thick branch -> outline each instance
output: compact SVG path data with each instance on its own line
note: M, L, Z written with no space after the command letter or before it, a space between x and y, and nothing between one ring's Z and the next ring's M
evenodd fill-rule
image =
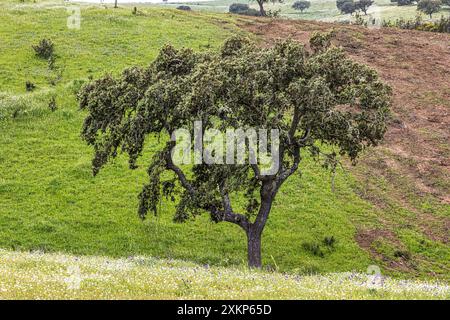
M229 196L223 185L220 186L222 197L223 203L225 210L218 210L214 205L208 205L202 206L204 210L209 211L218 223L220 221L225 221L230 222L236 224L240 226L246 231L248 230L250 223L247 218L247 217L241 214L234 213L232 210L231 203ZM177 176L182 186L195 198L197 194L197 191L188 180L185 175L183 171L177 166L173 162L169 151L166 155L166 168L174 172Z
M166 168L174 172L177 176L180 182L185 189L189 191L189 193L193 196L195 196L196 192L195 188L190 183L181 169L173 163L170 152L167 152L166 157Z
M295 172L298 168L299 164L301 160L300 152L300 148L299 146L295 146L293 152L293 158L294 158L292 166L281 171L281 173L278 177L276 183L278 188L283 184L285 180Z
M224 221L233 223L238 225L244 229L247 232L249 228L250 224L248 218L244 215L232 212L226 211L222 211L214 209L211 209L211 214L217 218L216 221Z
M226 190L225 181L219 185L219 189L221 194L222 200L223 205L226 212L233 212L231 205L231 201L230 200L228 191Z

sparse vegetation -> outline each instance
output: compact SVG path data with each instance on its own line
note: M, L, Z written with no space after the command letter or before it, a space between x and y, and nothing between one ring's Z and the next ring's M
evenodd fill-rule
M415 19L408 19L410 20L402 19L398 19L394 22L390 21L383 21L383 27L395 27L403 29L425 31L431 32L446 33L450 33L450 17L445 17L441 16L440 20L434 21L424 21L419 14Z

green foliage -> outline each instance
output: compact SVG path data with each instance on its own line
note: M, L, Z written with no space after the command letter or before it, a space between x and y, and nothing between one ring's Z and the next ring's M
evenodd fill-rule
M229 10L230 13L240 14L244 15L253 16L259 16L260 14L261 13L257 10L252 8L250 8L248 4L238 3L234 3L230 5Z
M51 111L53 112L57 110L56 99L56 97L54 96L52 96L49 102L48 107L50 110Z
M140 255L169 258L166 270L172 270L174 258L194 261L200 264L235 266L241 265L245 258L245 237L238 228L230 224L210 225L207 215L182 226L171 221L175 208L169 200L160 205L161 215L141 223L135 216L138 201L136 197L145 181L145 163L161 145L157 139L149 138L137 171L126 171L127 161L121 155L94 179L90 175L90 149L79 139L79 130L86 113L78 111L73 95L87 79L97 78L106 72L116 75L128 65L145 65L155 57L162 43L171 42L177 47L187 46L197 50L209 43L214 51L230 33L239 33L232 16L201 13L193 15L174 10L142 9L142 15L132 16L128 7L116 10L82 6L83 28L75 32L64 27L68 13L58 6L40 7L5 8L5 2L0 1L3 13L0 31L4 36L0 53L0 88L12 94L0 93L0 143L2 147L0 157L0 247L27 251L41 248L53 252L65 252L77 255L127 257ZM369 254L355 242L356 229L379 225L378 219L416 229L421 227L410 221L398 221L399 212L376 208L358 196L354 189L357 183L351 173L338 170L336 177L336 192L331 192L329 175L306 154L302 163L302 174L297 173L281 188L263 238L264 257L268 265L272 254L282 272L317 273L357 270L364 272L369 264L385 265L383 261L370 258ZM60 30L51 37L58 46L58 59L66 68L61 81L49 90L47 62L32 58L33 53L30 49L30 34L34 41L47 37L49 30ZM437 241L428 240L430 244L413 256L423 267L410 275L428 277L431 269L439 277L447 277L448 246L441 243L438 251L432 244ZM321 259L300 249L303 241L318 241L331 234L338 240L335 251ZM37 91L23 94L26 80L37 83ZM58 110L49 112L48 102L57 93ZM416 244L415 239L423 234L417 232L401 242ZM444 206L437 217L448 216L449 212ZM333 297L328 286L324 284L323 294ZM246 207L245 198L239 196L236 201ZM318 287L315 277L311 282L311 289ZM154 288L153 284L141 293L145 295ZM310 11L302 15L308 17L318 14ZM228 279L223 285L237 282ZM24 269L12 266L15 271ZM348 295L356 294L353 288ZM162 284L167 276L162 274Z
M310 7L311 4L310 1L304 0L300 0L302 1L297 1L293 3L292 8L296 10L300 10L302 12Z
M397 2L398 6L407 6L412 4L417 1L415 0L398 0L394 1Z
M303 249L313 255L322 258L326 255L324 253L321 249L319 244L314 242L306 242L302 244Z
M420 0L417 5L417 10L418 10L428 15L432 18L432 14L439 12L441 10L441 6L442 4L441 0Z
M44 38L40 40L38 44L32 46L33 50L34 50L36 55L40 58L48 60L49 59L53 57L54 53L54 45L52 41Z
M336 2L336 6L340 11L343 14L352 14L357 11L359 10L365 13L366 15L368 8L375 2L372 0L361 0L357 1L351 0L337 0Z
M334 236L328 236L324 238L323 242L326 246L330 247L334 247L334 246L336 242L336 240Z
M36 85L30 81L26 81L25 86L26 91L29 92L34 91L34 90L36 87Z
M353 14L357 9L357 7L354 1L355 0L337 0L336 3L337 8L339 9L342 14Z
M179 10L186 11L191 11L191 7L186 5L179 5L181 6L177 6L178 11Z
M356 1L355 4L356 8L360 10L366 14L367 16L367 11L370 6L374 3L374 0L358 0L360 1Z
M425 31L431 32L446 33L450 33L450 17L446 17L442 16L439 20L435 21L424 21L420 15L417 15L415 19L406 20L404 19L398 19L394 22L390 21L383 21L383 27L395 27L403 29Z
M196 164L188 172L174 164L170 154L175 142L170 140L154 156L148 169L149 181L140 194L139 215L143 218L150 212L156 214L162 198L170 198L178 203L174 221L184 221L206 211L214 222L226 221L238 224L248 233L257 228L258 232L262 232L275 197L280 187L298 168L301 160L300 150L309 151L316 159L325 154L324 165L336 167L336 152L327 154L321 146L328 145L336 147L340 155L348 155L353 161L365 147L376 145L384 135L391 94L390 88L382 83L374 70L349 60L341 49L330 47L330 35L315 34L311 39L312 53L306 51L302 45L292 41L279 42L271 49L261 49L247 39L235 37L226 41L219 52L196 53L189 49L177 49L172 46L163 47L155 61L146 69L135 67L125 70L119 78L107 76L85 85L78 95L81 109L88 110L88 115L83 125L82 136L87 143L94 147L95 155L92 163L94 175L121 150L129 155L129 167L133 170L143 151L147 136L168 135L180 128L185 128L192 132L194 121L201 121L203 130L214 129L221 131L229 128L238 129L259 128L280 130L280 167L277 172L266 176L260 175L261 169L258 165L242 164L231 165L211 164ZM242 192L247 196L246 210L237 214L232 208L230 198Z

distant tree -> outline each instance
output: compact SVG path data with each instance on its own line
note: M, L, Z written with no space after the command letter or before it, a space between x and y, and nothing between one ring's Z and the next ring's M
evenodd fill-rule
M362 11L366 15L367 15L367 11L370 6L374 3L374 0L360 0L355 3L356 8Z
M231 13L235 13L240 14L243 12L245 12L250 9L248 4L240 3L232 3L229 8L229 12Z
M342 4L340 11L344 14L348 14L352 15L357 9L357 8L354 2L351 0L352 1L347 1Z
M118 8L118 0L115 0L115 3L114 8Z
M430 20L432 18L432 14L440 11L442 3L440 0L420 0L417 5L417 10L418 10L430 16Z
M259 7L260 15L263 16L267 16L267 14L264 8L264 4L268 2L272 2L273 3L277 2L281 3L284 1L282 0L254 0L258 3Z
M296 10L300 10L302 12L310 7L311 4L310 1L304 0L299 0L301 1L296 1L292 6L292 8Z
M415 0L397 0L394 2L397 2L397 5L400 6L407 6L412 4L417 1Z
M176 9L184 11L191 11L191 7L186 5L181 5L176 8Z
M310 41L311 51L307 51L302 44L291 40L279 42L270 48L262 48L244 38L234 37L225 42L221 49L216 52L197 53L189 49L177 49L171 46L164 46L148 68L135 67L125 70L119 78L109 75L85 85L78 95L80 108L88 112L82 128L82 138L94 148L95 154L92 164L94 175L121 151L128 154L130 168L136 168L136 161L141 157L149 137L161 137L162 143L152 145L159 149L154 153L147 171L149 180L140 193L138 211L141 218L158 213L164 199L176 202L174 217L175 222L185 222L203 213L208 214L213 222L227 222L239 226L247 234L248 262L250 267L261 267L261 237L278 192L287 179L297 171L307 152L333 171L338 163L338 154L355 160L366 147L378 144L386 133L391 95L390 87L381 82L375 70L349 59L341 48L330 47L330 35L314 34ZM266 141L279 161L269 173L260 162L249 162L249 151L245 161L229 164L197 162L192 165L181 165L171 158L177 142L169 138L173 131L182 128L189 133L195 130L194 122L201 123L200 132L259 129L277 130L279 138ZM195 143L201 144L204 157L214 157L214 151L208 150L206 141L201 139L186 148L195 152ZM247 135L239 149L244 150L250 139ZM232 201L239 195L245 198L245 203Z
M441 0L442 4L445 5L450 6L450 0Z
M337 0L336 3L336 5L339 10L342 14L349 14L347 13L353 14L357 9L356 5L354 1L355 0Z
M244 15L253 16L260 16L260 12L257 10L256 9L250 8L248 4L236 3L232 3L229 8L229 12L232 13Z
M336 0L336 5L339 11L340 10L341 12L341 9L344 3L349 2L353 2L353 0Z

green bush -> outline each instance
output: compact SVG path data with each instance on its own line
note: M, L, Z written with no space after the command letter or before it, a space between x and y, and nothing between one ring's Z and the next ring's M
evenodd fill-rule
M44 59L49 59L53 56L54 52L54 45L52 41L44 38L45 39L40 40L40 41L37 45L33 45L32 47L34 50L37 57Z
M299 0L301 1L296 1L292 6L292 8L296 10L300 10L302 12L310 7L311 4L310 1L304 0Z
M432 32L445 33L450 33L450 17L441 16L440 20L436 21L430 21L424 22L421 16L419 15L414 19L410 19L408 20L401 18L394 21L383 21L383 27L394 27L402 29L415 30Z
M191 7L185 5L181 5L177 7L178 10L189 11L191 11Z
M246 4L236 3L234 3L230 5L229 10L230 13L245 15L252 16L260 16L260 12L258 10L251 8Z

